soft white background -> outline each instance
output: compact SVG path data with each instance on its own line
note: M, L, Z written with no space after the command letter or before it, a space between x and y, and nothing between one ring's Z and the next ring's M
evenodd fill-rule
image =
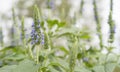
M116 26L116 32L115 37L116 41L115 39L115 46L117 47L117 51L116 49L115 52L119 52L119 49L120 45L119 47L120 43L120 0L113 0L114 2L114 7L113 18L115 22ZM106 39L108 35L108 27L109 29L107 22L109 11L109 1L111 0L99 0L101 1L100 5L101 3L101 7L102 9L101 14L103 17L102 30L104 31L102 31L104 35L104 40L106 40ZM9 14L9 12L13 4L13 2L17 1L15 0L0 0L0 13ZM71 13L71 16L74 12L75 11L76 11L79 6L80 0L71 0L73 5L73 8L71 9L73 9ZM11 22L7 21L9 22L5 22L1 20L3 18L0 17L0 26L4 26L3 27L5 26L1 24L6 24ZM86 12L91 13L91 8L88 7L90 6L86 6ZM4 35L8 34L7 33L6 29L5 31L4 29ZM7 38L3 39L7 42L8 39ZM91 2L93 0L84 0L87 1ZM79 26L79 22L78 20L78 24ZM106 44L106 41L104 41L105 42Z

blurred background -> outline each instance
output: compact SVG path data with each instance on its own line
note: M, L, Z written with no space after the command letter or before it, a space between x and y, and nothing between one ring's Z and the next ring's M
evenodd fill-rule
M93 4L93 0L0 0L0 47L2 47L2 45L7 46L11 45L12 41L12 33L15 32L19 35L19 33L18 31L13 29L14 21L17 21L18 24L16 24L19 28L20 26L20 22L23 15L25 18L25 27L27 31L28 36L29 36L31 25L33 21L33 6L36 4L42 12L44 20L46 18L57 19L63 21L65 21L67 24L67 26L73 25L79 28L86 27L91 31L93 37L92 44L95 45L99 43L99 40L96 34L95 35L96 30L96 26L94 18ZM98 13L99 16L101 21L102 26L103 44L106 45L107 45L107 43L109 32L108 17L110 9L109 10L110 0L95 0L97 1ZM119 52L120 42L120 6L120 1L118 0L114 0L113 5L113 19L115 23L116 28L115 29L115 37L114 46L117 47L113 50L116 52ZM19 38L18 36L14 39L19 40ZM14 14L15 18L13 16ZM85 2L82 2L83 1Z

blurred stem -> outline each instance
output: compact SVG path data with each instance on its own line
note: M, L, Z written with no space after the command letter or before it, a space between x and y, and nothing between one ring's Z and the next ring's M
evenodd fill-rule
M107 60L108 56L111 52L111 50L114 48L111 46L114 40L115 27L115 26L114 22L112 18L113 8L113 0L110 0L110 9L108 22L110 27L110 34L108 42L108 52L105 59L105 65L104 66L105 72L107 72L106 67Z
M36 59L37 65L39 62L39 54L40 50L39 46L36 46Z
M41 7L39 10L38 8L38 16L41 21L43 21L42 11Z
M23 46L25 46L25 32L24 21L24 17L22 17L21 25L22 23L21 28L21 37L22 35L21 39L22 37Z
M30 51L28 51L31 58L34 59L33 53L30 47L28 47L28 50Z
M44 45L44 49L48 49L51 50L50 39L48 33L44 31L44 37L45 37L44 41L45 41Z
M40 13L38 8L36 4L34 7L34 15L33 13L35 27L36 31L40 34L39 35L41 34L41 30L40 30L36 27L40 24L38 22L40 19ZM39 61L39 58L40 48L39 44L37 44L39 45L35 44L36 56L36 61L38 65Z
M108 55L111 53L112 48L111 44L108 44L108 53L106 54L104 67L105 72L107 72L106 66L107 62Z
M113 11L113 0L110 0L110 10Z
M107 72L107 68L106 70L107 67L106 67L108 55L111 53L109 52L106 54L104 67L105 72Z
M101 25L98 14L96 2L97 1L93 0L94 12L94 16L97 26L97 34L99 38L100 42L99 43L100 48L102 49L102 47L103 49L102 38Z
M14 25L16 26L16 21L14 8L12 8L12 13L13 21L12 30L12 34L11 32L12 36L12 43L10 44L14 45L15 41L14 40L15 36L14 38L14 28L15 30Z
M13 21L13 26L14 24L17 28L16 16L15 18L15 11L13 7L12 9L12 13Z
M77 37L76 36L72 36L72 38L74 41L73 45L70 49L70 72L74 72L74 70L76 63L77 51L78 47L77 46L78 41L77 43Z
M18 35L18 32L16 31L19 31L17 22L15 12L14 8L12 8L12 17L13 21L12 28L12 34L11 32L12 36L12 43L10 44L15 45L17 44L18 46L18 44L19 40L18 42L19 37L15 35Z
M3 31L1 27L0 32L0 42L2 48L4 46L3 37Z
M83 12L84 0L81 0L80 7L80 14L81 16Z
M110 0L110 9L108 22L110 29L110 33L108 42L111 43L115 42L114 41L115 28L115 25L112 17L113 11L113 0Z

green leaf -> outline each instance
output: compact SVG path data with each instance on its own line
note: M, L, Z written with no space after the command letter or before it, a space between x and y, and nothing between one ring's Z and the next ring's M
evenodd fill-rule
M8 60L20 60L25 59L25 55L21 54L16 54L11 56L7 56L3 59Z
M56 33L57 38L58 37L65 36L74 35L78 35L76 34L80 31L79 30L78 28L62 28L62 30L60 32Z
M58 27L62 27L66 25L66 23L64 22L60 22L58 25Z
M55 65L60 67L65 70L68 70L69 68L69 64L64 60L57 58L57 59L50 63L49 65L52 66L50 65Z
M117 61L117 55L113 54L109 54L107 58L107 62L113 62Z
M57 59L57 60L62 67L66 69L69 69L69 63L68 65L67 61L61 59Z
M39 65L36 64L32 61L28 60L25 60L21 62L20 63L12 72L35 72L39 69Z
M80 51L77 55L77 59L81 59L83 55Z
M57 21L59 20L47 20L47 21L49 28L51 28L55 25L57 24L57 26L59 22Z
M116 66L116 63L108 63L110 64L106 64L106 68L105 68L107 72L113 72Z
M50 72L60 72L58 71L52 67L49 67Z
M75 72L91 72L91 71L85 68L76 66L75 68Z
M65 26L67 24L64 22L60 22L57 20L47 20L48 26L50 28L51 28L55 25L59 26L57 27L59 28Z
M66 54L70 53L68 52L70 51L66 50L68 49L62 46L57 47Z
M16 68L16 65L12 65L10 66L5 66L1 68L0 67L0 72L12 72L12 70Z
M95 66L93 69L94 72L105 72L104 67L105 66Z
M114 71L116 67L116 63L109 63L104 66L101 66L103 65L93 67L93 71L96 72L106 72L104 71L109 72L114 72Z

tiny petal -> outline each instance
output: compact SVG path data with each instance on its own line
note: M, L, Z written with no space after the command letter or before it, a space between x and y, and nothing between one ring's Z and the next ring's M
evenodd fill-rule
M34 45L35 44L32 40L31 44Z
M40 23L40 20L38 20L38 23Z
M32 25L33 28L35 26L33 22Z
M40 38L38 34L36 37L37 39Z
M40 38L43 40L44 40L44 37Z
M88 62L89 60L89 58L85 57L83 59L84 62Z
M42 41L41 44L44 45L44 41Z
M43 38L44 36L43 32L42 34L41 34Z
M38 43L38 40L35 40L36 43Z
M40 25L38 25L37 28L40 28Z

